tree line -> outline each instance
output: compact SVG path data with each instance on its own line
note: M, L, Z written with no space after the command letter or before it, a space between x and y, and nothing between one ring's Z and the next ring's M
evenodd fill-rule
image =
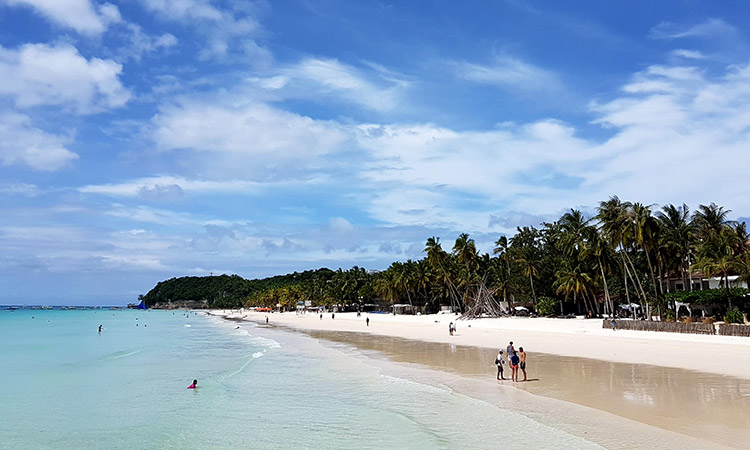
M460 313L476 307L489 296L510 306L523 305L548 315L574 313L598 316L618 311L618 304L637 304L647 317L675 314L666 306L675 300L710 301L729 311L746 307L746 289L730 289L730 276L740 282L750 282L750 240L745 223L728 220L729 210L715 204L701 205L693 212L685 204L660 207L624 201L615 196L599 203L594 216L586 217L580 210L572 209L553 222L517 228L513 236L499 236L491 253L479 253L473 239L466 233L460 234L448 249L437 236L426 239L422 259L395 262L383 271L370 271L356 266L347 270L320 269L257 280L246 280L236 275L213 277L184 277L161 282L145 296L147 303L170 299L207 299L211 307L261 306L294 308L298 301L309 301L314 305L360 308L366 304L388 305L403 303L425 312L435 312L445 305ZM723 295L686 295L701 288L704 277L718 277Z

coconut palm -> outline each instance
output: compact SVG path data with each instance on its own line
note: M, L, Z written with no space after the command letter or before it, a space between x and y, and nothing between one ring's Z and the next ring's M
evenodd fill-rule
M686 204L676 208L672 203L662 207L662 212L655 213L660 225L659 242L667 269L676 268L682 276L684 286L689 286L689 290L692 290L692 279L690 268L693 256L694 240L694 227L689 223L690 211Z
M742 265L740 260L734 254L733 247L737 245L737 236L729 227L724 227L721 231L716 234L712 234L700 247L697 260L694 266L705 274L710 277L720 275L721 277L720 283L723 283L726 291L729 308L731 309L732 305L728 279L729 273L736 269L741 269Z

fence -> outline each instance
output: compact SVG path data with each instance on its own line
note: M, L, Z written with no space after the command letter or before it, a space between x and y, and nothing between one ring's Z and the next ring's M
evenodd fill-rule
M698 334L708 334L713 335L717 333L714 324L673 322L649 321L621 320L616 320L616 328L619 329L645 331L653 331ZM603 320L603 328L611 328L612 324L611 320ZM750 336L750 333L746 335Z
M732 336L739 336L750 337L750 326L746 325L720 324L719 327L719 335Z

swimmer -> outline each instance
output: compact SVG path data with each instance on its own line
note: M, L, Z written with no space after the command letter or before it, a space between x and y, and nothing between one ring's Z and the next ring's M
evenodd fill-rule
M98 332L101 333L102 331L102 325L100 324L98 328Z
M196 389L197 387L197 379L194 379L192 384L191 385L186 388L188 389Z

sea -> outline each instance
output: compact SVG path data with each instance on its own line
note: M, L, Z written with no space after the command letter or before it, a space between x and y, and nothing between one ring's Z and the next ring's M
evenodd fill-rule
M597 444L524 414L461 393L441 383L403 375L404 371L389 371L381 359L369 357L353 346L260 324L230 321L198 312L90 309L82 310L17 310L0 310L0 448L5 449L327 449L362 449L600 448ZM198 389L186 389L197 378Z

